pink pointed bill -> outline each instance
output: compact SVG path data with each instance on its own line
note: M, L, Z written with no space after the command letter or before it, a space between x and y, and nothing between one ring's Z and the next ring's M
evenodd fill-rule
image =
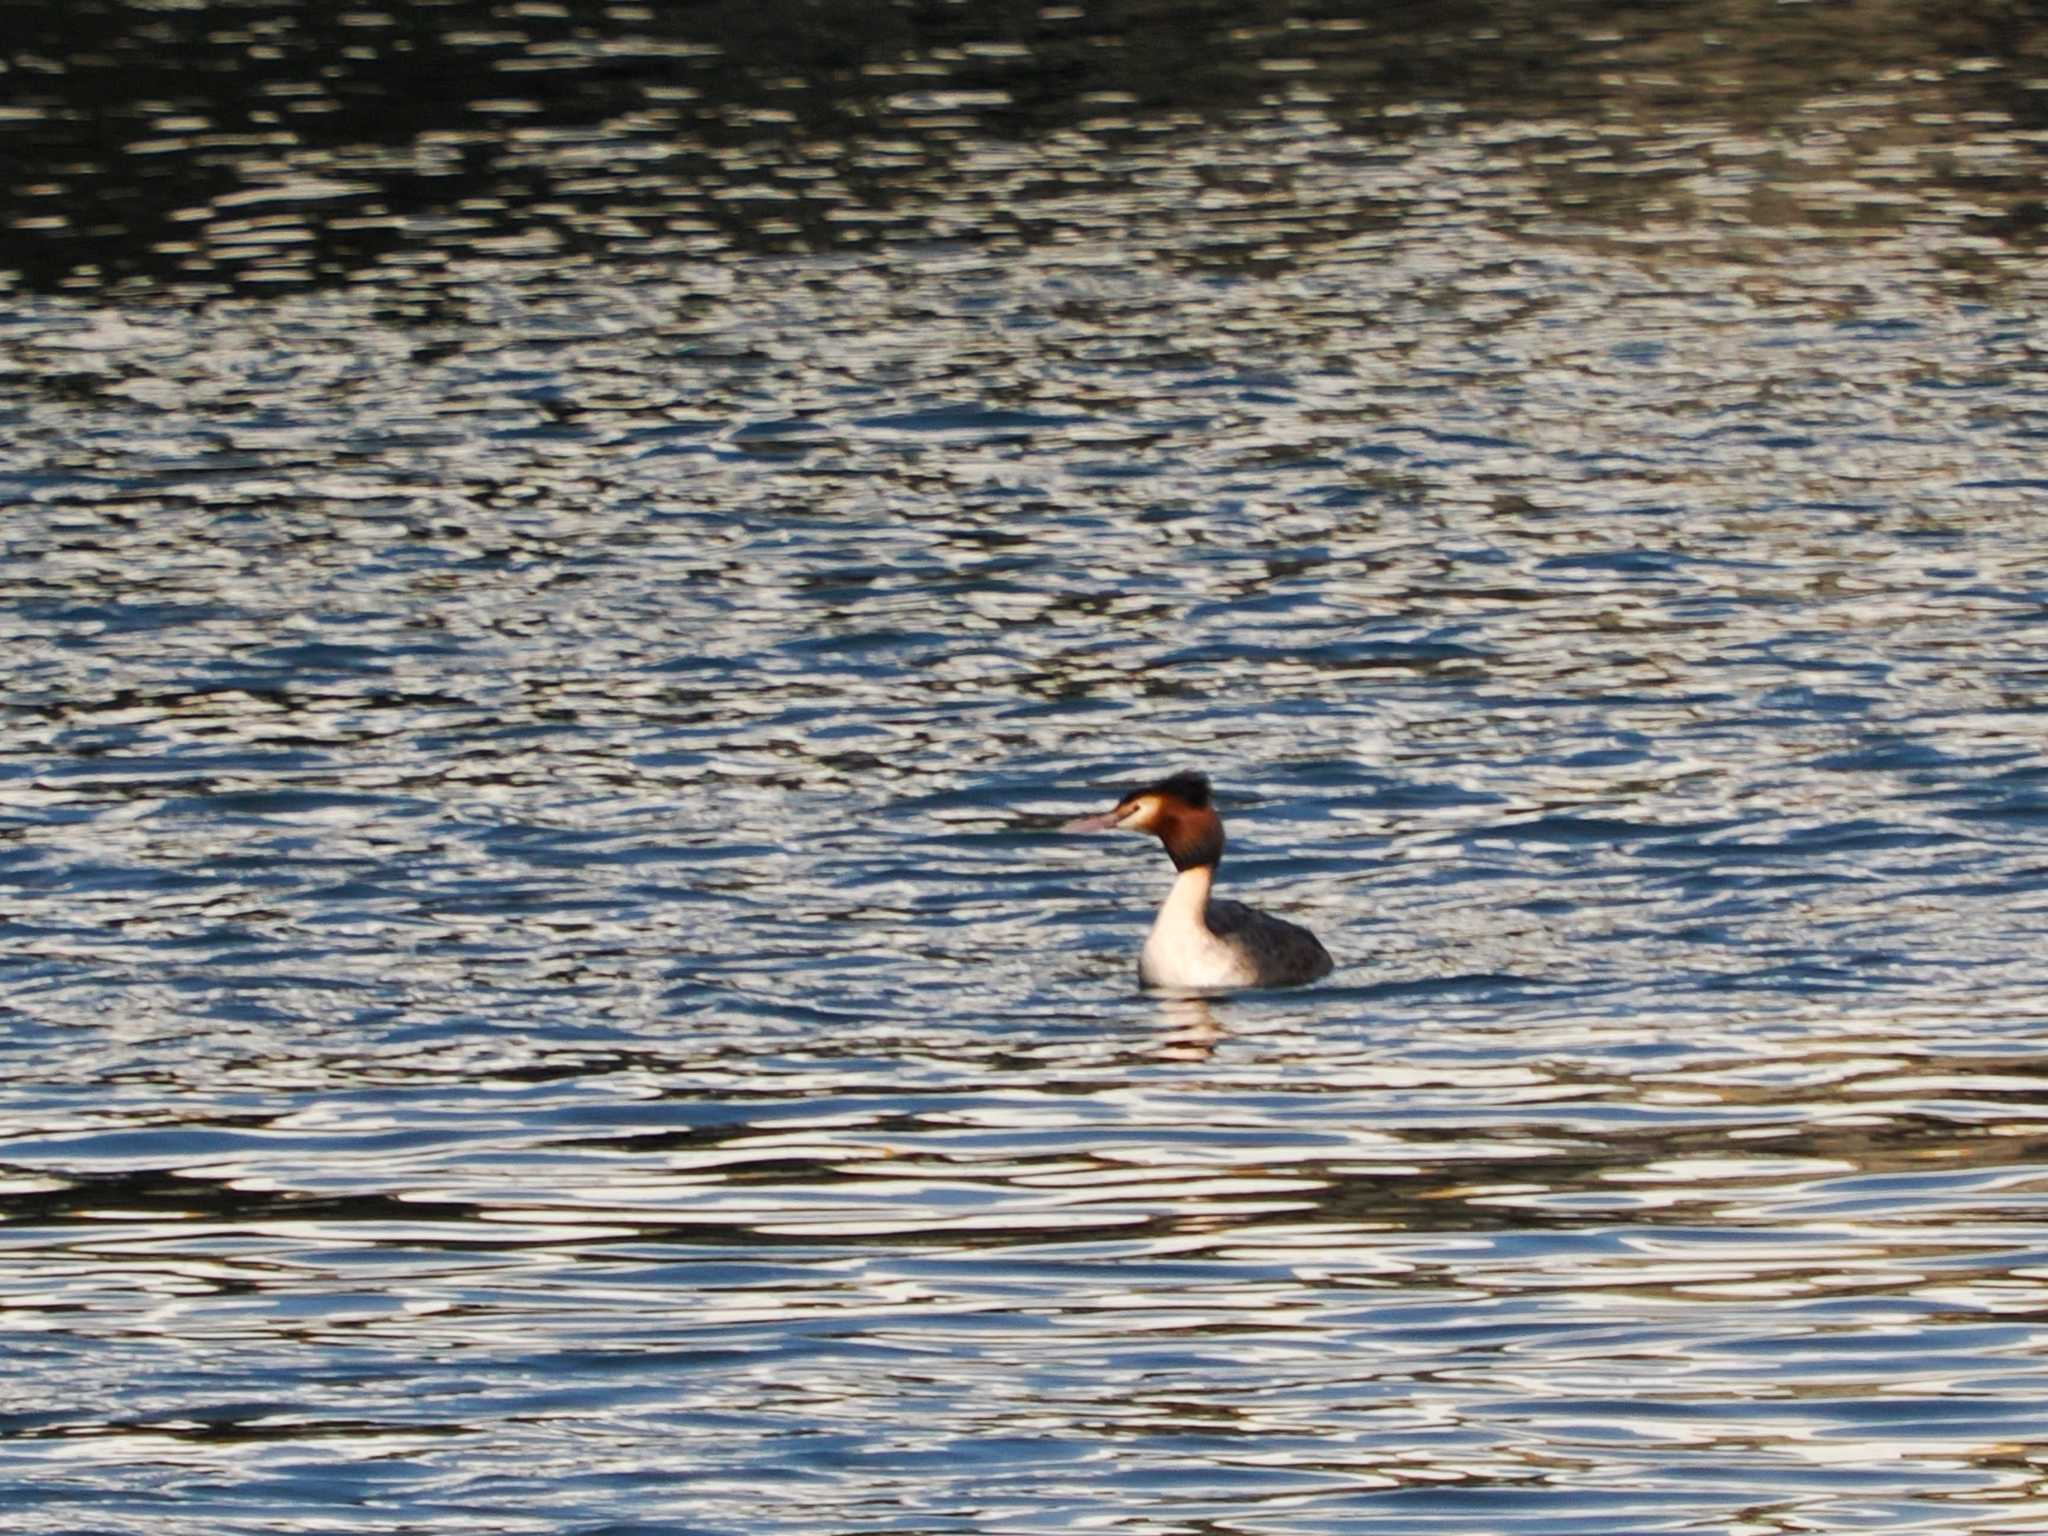
M1115 811L1075 819L1062 824L1060 831L1072 833L1115 829L1118 825L1118 818Z

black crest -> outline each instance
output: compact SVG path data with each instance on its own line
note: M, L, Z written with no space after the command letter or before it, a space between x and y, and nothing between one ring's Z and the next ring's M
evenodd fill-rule
M1155 794L1179 799L1194 809L1207 809L1211 800L1209 779L1199 772L1185 770L1131 792L1127 799L1147 794Z

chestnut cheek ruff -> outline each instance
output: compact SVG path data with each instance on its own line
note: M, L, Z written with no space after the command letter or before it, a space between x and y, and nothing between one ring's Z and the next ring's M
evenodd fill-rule
M1200 866L1215 867L1220 861L1224 846L1224 835L1220 819L1212 809L1170 806L1157 829L1157 834L1177 869L1181 871Z

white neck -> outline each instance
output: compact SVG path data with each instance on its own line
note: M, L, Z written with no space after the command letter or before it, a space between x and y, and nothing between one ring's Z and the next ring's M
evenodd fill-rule
M1154 927L1203 927L1215 871L1213 865L1198 865L1178 872L1171 888L1159 911Z
M1213 866L1203 865L1180 871L1160 908L1140 958L1140 978L1149 984L1195 988L1245 985L1245 960L1210 931L1205 920L1214 874Z

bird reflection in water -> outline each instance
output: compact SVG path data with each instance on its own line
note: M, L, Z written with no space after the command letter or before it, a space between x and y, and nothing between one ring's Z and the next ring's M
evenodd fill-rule
M1193 1061L1210 1059L1223 1031L1208 998L1198 995L1165 995L1157 999L1161 1026L1152 1054L1162 1061Z

